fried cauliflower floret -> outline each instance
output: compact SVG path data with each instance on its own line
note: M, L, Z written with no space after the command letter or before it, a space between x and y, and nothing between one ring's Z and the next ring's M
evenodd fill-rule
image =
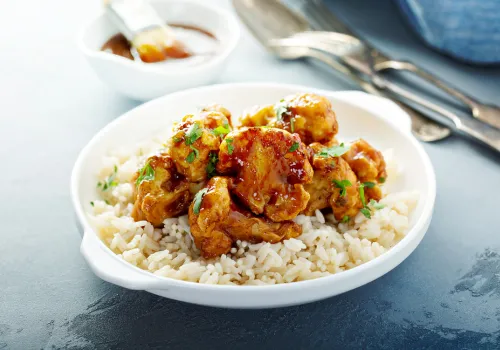
M220 174L230 175L235 177L232 191L244 205L257 215L263 214L273 221L278 222L293 219L305 208L309 199L309 195L304 189L303 185L312 181L313 171L309 162L306 148L297 135L283 130L271 128L242 128L229 133L221 144L217 169Z
M326 97L310 93L303 93L287 97L273 106L266 106L258 110L243 117L241 121L243 126L268 126L283 129L289 132L298 134L303 142L307 145L314 142L324 143L330 141L338 133L338 124L330 102Z
M310 195L310 199L304 213L306 215L314 215L315 211L331 207L336 219L340 221L345 220L356 215L363 206L360 196L358 180L356 176L346 161L340 157L329 155L328 152L321 152L327 148L318 143L312 143L310 147L312 155L311 160L314 171L313 182L304 186L306 190Z
M256 107L244 115L240 118L240 122L242 127L248 127L267 126L272 120L276 118L276 114L275 112L274 105L269 105L264 107Z
M216 161L216 156L219 150L222 138L230 131L230 124L228 119L223 113L215 111L205 111L197 115L188 115L183 118L182 122L175 127L173 135L169 143L170 153L175 163L178 172L182 174L191 182L198 182L206 180L212 175L210 170L214 170Z
M176 217L186 212L192 199L191 185L182 175L177 172L175 165L171 157L165 154L160 154L148 158L144 167L140 170L136 176L136 197L132 213L131 214L135 221L140 221L145 220L158 227L167 218Z
M349 149L342 157L349 165L358 178L361 183L371 182L376 185L371 188L365 188L365 192L368 200L373 199L379 201L382 196L382 192L378 183L384 183L387 176L385 160L381 152L372 147L369 143L362 139L359 139L350 144Z
M209 112L213 111L218 112L222 114L227 118L229 125L232 125L231 118L231 114L229 110L223 106L219 104L214 104L205 107L200 111L205 112Z
M231 179L226 177L214 177L208 183L205 189L197 195L189 209L189 221L193 238L196 245L204 258L213 258L229 252L234 242L239 240L257 243L262 241L275 243L285 239L297 237L301 234L301 227L292 221L277 223L273 222L266 218L256 216L249 211L236 204L230 195Z

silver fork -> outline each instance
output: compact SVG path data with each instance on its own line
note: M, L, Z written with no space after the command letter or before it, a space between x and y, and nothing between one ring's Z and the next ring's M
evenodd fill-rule
M374 63L373 67L375 71L381 73L388 70L408 71L413 73L449 94L460 101L472 111L472 116L496 128L500 129L500 107L494 105L483 103L477 100L421 68L410 62L399 60L394 60L374 48L368 43L364 43L371 48L372 52L371 54L374 59ZM311 26L316 30L333 31L350 35L359 39L350 29L325 6L322 0L299 0L299 6L307 18L312 20Z

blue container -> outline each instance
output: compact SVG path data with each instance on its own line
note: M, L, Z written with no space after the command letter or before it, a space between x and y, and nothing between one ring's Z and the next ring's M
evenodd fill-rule
M411 25L420 37L432 47L453 57L470 63L483 64L500 64L500 0L395 0Z

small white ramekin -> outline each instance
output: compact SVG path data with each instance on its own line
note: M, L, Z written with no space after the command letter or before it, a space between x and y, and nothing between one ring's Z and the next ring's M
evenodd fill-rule
M118 31L103 12L84 27L79 38L79 48L91 66L102 81L118 91L132 98L139 100L148 100L172 92L192 87L206 85L215 81L225 67L228 59L236 47L240 37L240 30L238 21L230 12L215 6L193 0L152 0L151 3L166 22L198 26L214 34L220 43L217 53L214 57L202 63L190 66L176 66L175 69L165 68L157 64L143 64L115 55L100 51L101 46Z

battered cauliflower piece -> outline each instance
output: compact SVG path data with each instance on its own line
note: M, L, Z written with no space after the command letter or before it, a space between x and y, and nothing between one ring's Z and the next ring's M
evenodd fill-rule
M276 118L276 114L275 112L274 105L269 105L261 108L257 106L252 110L240 118L240 122L242 127L248 127L267 126L272 120Z
M362 139L359 139L350 144L350 148L342 157L349 165L358 178L361 183L371 183L372 188L366 187L365 191L368 201L372 199L377 201L381 199L382 193L378 183L384 183L387 176L385 161L381 152L372 147L369 143Z
M170 153L175 163L178 172L182 174L191 182L198 182L203 181L214 175L217 156L221 142L225 135L230 132L231 128L230 123L226 115L220 112L211 110L203 111L198 115L188 115L174 128L174 132L169 144Z
M236 240L240 240L255 243L264 241L274 243L279 242L284 239L298 237L302 231L299 225L291 221L276 223L264 217L257 217L249 211L237 205L231 197L229 190L231 186L232 179L225 177L213 177L208 183L206 187L196 195L195 199L189 208L189 221L194 242L204 258L212 258L228 253Z
M227 135L221 145L217 167L219 173L235 177L232 191L244 205L257 215L263 214L273 221L278 222L294 219L307 205L310 196L304 189L303 185L312 181L313 173L311 165L308 159L307 150L297 134L291 134L287 131L273 128L254 128L242 128L234 131Z
M165 154L160 154L148 158L144 167L140 170L136 176L135 184L136 188L135 195L135 203L131 215L135 221L140 221L145 220L157 227L161 226L163 221L167 218L176 217L185 213L188 208L193 196L191 189L196 190L196 186L191 185L184 176L178 173L171 157Z
M269 126L286 130L289 132L298 134L303 142L307 145L314 142L324 143L330 141L338 133L338 124L330 102L326 97L310 93L303 93L287 97L273 106L265 106L253 114L249 114L243 117L241 121L243 126Z
M340 221L346 221L350 218L356 215L363 206L360 196L360 190L357 177L348 164L343 158L334 155L336 148L328 148L318 143L314 143L310 145L312 155L311 160L314 171L314 177L312 182L304 186L306 190L310 195L310 199L304 213L306 215L314 215L315 211L331 207L335 218ZM343 152L338 147L339 153Z
M223 106L219 104L214 104L202 108L201 112L209 112L213 111L218 112L222 114L227 118L229 125L232 125L231 118L231 113L228 109Z

